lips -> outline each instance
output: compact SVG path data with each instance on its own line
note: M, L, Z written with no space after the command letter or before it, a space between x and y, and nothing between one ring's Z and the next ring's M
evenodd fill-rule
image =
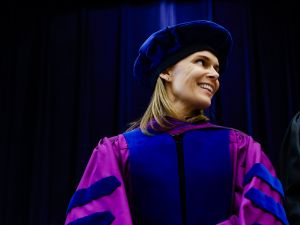
M210 84L206 83L202 83L198 84L200 87L207 90L211 93L215 92L214 91L214 87Z

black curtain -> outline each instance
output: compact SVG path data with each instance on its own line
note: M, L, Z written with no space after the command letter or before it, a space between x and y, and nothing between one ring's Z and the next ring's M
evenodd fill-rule
M105 5L88 3L70 6L69 2L60 7L36 8L18 7L18 4L2 9L1 18L0 84L1 132L1 170L0 224L5 225L30 224L28 225L63 224L68 203L78 183L93 149L101 137L116 135L126 129L128 123L140 117L148 104L150 93L137 86L132 77L132 67L139 47L150 34L163 26L196 19L211 19L225 26L233 33L234 45L229 61L229 68L221 78L221 89L215 98L212 106L208 113L212 121L222 125L237 128L253 136L261 144L277 170L279 165L279 152L284 133L293 115L300 110L300 97L298 68L299 54L299 15L293 2L276 3L267 1L236 1L200 0L198 1L148 1L141 3L137 1L119 3L113 2Z

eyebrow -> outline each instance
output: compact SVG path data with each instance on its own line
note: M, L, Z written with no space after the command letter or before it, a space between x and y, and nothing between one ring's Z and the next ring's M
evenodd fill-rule
M206 60L207 61L211 62L212 64L213 62L214 61L210 58L204 55L201 55L200 53L196 55L195 54L195 58L199 58L200 57ZM215 65L218 66L219 66L219 62Z

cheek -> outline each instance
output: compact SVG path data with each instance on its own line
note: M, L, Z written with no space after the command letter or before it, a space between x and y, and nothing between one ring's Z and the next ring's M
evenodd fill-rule
M216 92L219 90L220 86L220 84L218 80L217 82L216 89L215 93Z
M174 79L171 86L172 86L172 90L175 96L180 95L180 96L185 95L193 88L193 84L196 84L195 79L192 75L191 77L191 70L188 66L188 68L186 68L179 70L178 69L173 72Z
M178 94L182 92L183 90L182 85L178 82L173 82L171 86L171 91L174 97L178 97Z
M174 94L180 95L185 93L186 92L191 89L191 84L187 81L189 80L183 79L177 79L173 84L172 86Z

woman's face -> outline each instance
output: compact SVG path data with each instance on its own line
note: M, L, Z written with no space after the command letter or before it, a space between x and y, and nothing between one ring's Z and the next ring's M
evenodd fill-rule
M169 69L159 75L166 81L166 89L169 97L174 105L176 110L187 115L197 109L204 109L208 108L211 104L211 100L214 95L219 88L219 63L217 57L209 51L198 51L183 59L177 63Z

